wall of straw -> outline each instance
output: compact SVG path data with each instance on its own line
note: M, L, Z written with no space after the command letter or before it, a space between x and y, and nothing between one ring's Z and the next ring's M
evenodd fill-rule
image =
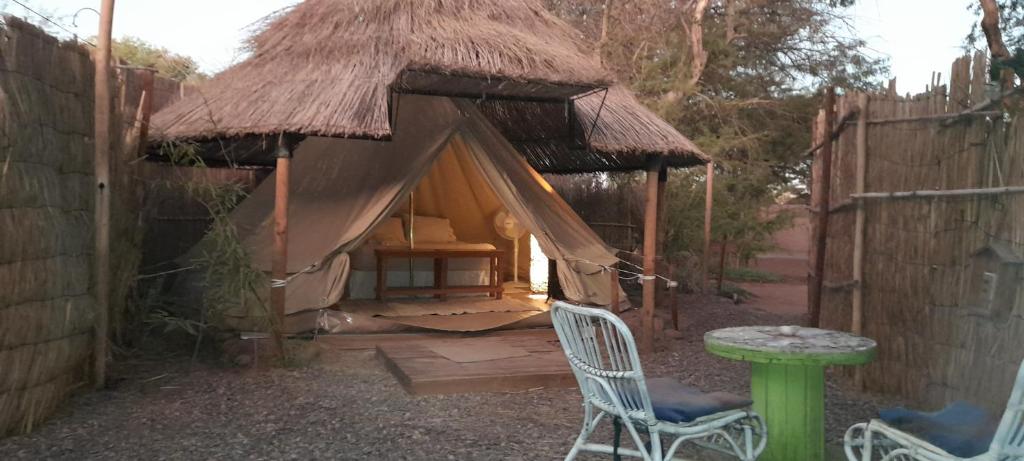
M91 351L94 302L90 294L93 241L92 137L93 129L93 66L87 50L75 44L61 43L32 26L9 17L0 22L0 230L0 405L0 434L30 430L42 418L49 414L71 389L83 382Z
M974 401L996 410L1004 407L1024 351L1020 346L1024 333L1024 296L1019 271L1000 272L999 291L1009 295L985 310L976 305L979 288L972 266L980 263L976 252L994 243L1024 255L1024 194L1000 194L985 196L867 200L865 206L863 334L879 342L879 359L862 369L866 389L900 396L931 408L960 398ZM952 66L950 86L933 85L925 94L898 98L894 93L870 95L867 136L866 192L966 189L1024 186L1024 125L1015 117L968 116L949 120L905 120L932 115L959 113L986 101L986 59L981 55L958 59ZM822 326L833 329L850 330L855 205L849 200L856 183L856 128L852 121L834 144L830 216L822 310ZM837 119L856 106L857 94L837 98Z

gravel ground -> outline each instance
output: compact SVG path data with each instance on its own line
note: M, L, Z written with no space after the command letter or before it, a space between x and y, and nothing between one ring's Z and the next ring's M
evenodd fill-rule
M80 395L34 433L0 440L0 459L308 459L312 458L462 460L495 459L562 459L578 432L581 415L578 390L570 389L545 389L521 393L408 397L369 352L322 351L316 364L300 368L255 370L222 367L214 364L198 364L189 373L187 360L173 359L121 362L115 369L117 378L112 389ZM686 298L682 339L661 340L662 349L643 365L648 376L673 376L705 390L718 389L746 394L750 366L714 357L702 351L703 332L730 325L796 323L798 318L759 311L714 298ZM846 427L873 415L879 406L893 403L845 389L837 377L829 376L827 400L827 437L833 453ZM696 459L718 459L700 452L686 453Z

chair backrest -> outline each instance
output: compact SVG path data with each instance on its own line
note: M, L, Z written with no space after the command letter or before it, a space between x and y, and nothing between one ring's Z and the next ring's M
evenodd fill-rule
M989 451L995 455L994 459L1003 460L1015 460L1024 459L1024 361L1022 361L1017 374L1016 380L1005 410Z
M600 407L605 407L628 419L644 420L652 424L655 420L634 339L628 328L622 320L606 310L583 307L556 301L551 310L552 320L564 351L579 384L583 397Z

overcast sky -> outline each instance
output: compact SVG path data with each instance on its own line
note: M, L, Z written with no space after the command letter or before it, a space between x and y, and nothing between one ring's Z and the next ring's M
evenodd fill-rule
M860 0L853 9L854 23L858 34L868 40L872 52L889 58L893 75L898 75L897 83L900 93L921 91L930 80L932 71L941 71L945 82L953 59L961 54L963 40L977 19L965 9L971 0ZM294 4L297 0L117 0L115 10L114 37L134 36L181 54L192 56L206 73L214 73L229 66L239 58L239 45L247 34L247 26L274 11ZM99 0L17 0L53 18L71 31L85 37L95 35L98 19L97 13L81 8L99 8ZM0 8L19 16L31 15L14 0L0 0Z

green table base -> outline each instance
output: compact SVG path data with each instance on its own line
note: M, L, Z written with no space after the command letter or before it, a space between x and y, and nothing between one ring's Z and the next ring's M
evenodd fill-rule
M754 402L753 409L765 419L768 430L768 439L766 447L758 460L769 461L820 461L825 459L824 426L824 368L820 365L795 365L753 362L752 367L751 395Z

